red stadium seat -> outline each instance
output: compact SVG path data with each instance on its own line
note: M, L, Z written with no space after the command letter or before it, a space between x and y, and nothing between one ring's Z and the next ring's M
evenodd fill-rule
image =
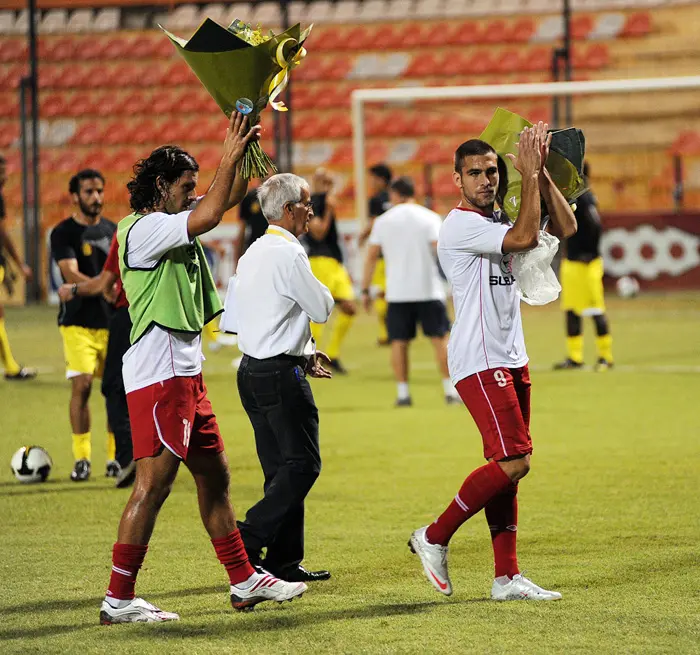
M571 25L571 35L574 40L586 40L588 36L593 29L595 22L594 18L589 15L577 15L572 18Z
M621 35L624 37L634 37L645 36L650 34L652 28L651 21L651 16L649 12L641 12L630 15L627 19Z
M609 52L607 46L603 44L597 44L591 46L585 51L580 48L574 48L573 57L573 63L575 68L579 68L593 70L598 70L606 67L609 63Z
M489 75L498 71L499 61L499 57L498 53L492 50L480 50L473 54L468 64L467 70L473 75Z
M328 93L325 89L323 93L313 93L309 87L301 84L295 84L293 87L291 99L289 103L290 107L294 110L301 110L313 108L319 106L319 102L324 101ZM332 104L325 106L333 106Z
M334 50L342 48L345 41L345 35L347 31L342 28L334 26L330 26L312 32L308 41L309 52L327 50Z
M95 98L93 102L93 113L99 116L113 116L118 114L121 101L121 97L113 91L107 91Z
M700 155L700 133L691 130L687 130L680 133L670 148L668 153L675 155L686 155L695 156Z
M92 70L79 63L75 63L65 65L57 72L54 78L54 88L72 89L76 88L89 87L100 82L102 78L98 75L94 77L91 76Z
M163 125L159 140L164 143L175 143L187 140L188 137L187 132L186 125L182 120L172 118Z
M148 155L148 152L133 148L128 147L122 147L106 155L103 167L106 171L121 172L131 171L135 163L141 158Z
M394 50L401 47L409 47L404 44L401 39L403 34L392 25L384 25L379 27L378 27L372 36L371 44L369 49L378 50Z
M131 137L130 142L141 145L159 141L159 137L162 132L158 123L151 119L143 121L139 121L136 127L131 132Z
M155 91L149 103L149 112L156 116L166 114L174 113L176 110L177 102L181 96L175 90L164 88L160 88Z
M429 47L440 47L452 44L452 37L455 36L461 27L461 23L441 22L426 26L422 34L423 38L420 44Z

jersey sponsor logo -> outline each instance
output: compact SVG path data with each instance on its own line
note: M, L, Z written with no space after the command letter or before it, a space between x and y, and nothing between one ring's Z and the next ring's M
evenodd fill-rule
M512 273L512 254L509 253L500 258L499 267L502 275L493 275L489 276L489 286L511 286L515 283L515 279Z
M92 252L92 247L90 243L84 242L83 241L82 248L82 252L85 257L87 257L91 256Z

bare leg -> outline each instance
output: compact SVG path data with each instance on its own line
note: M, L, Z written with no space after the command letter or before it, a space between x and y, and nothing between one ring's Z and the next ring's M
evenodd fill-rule
M71 379L72 389L70 403L70 417L71 427L74 434L84 434L90 431L90 418L89 401L92 385L93 376L88 374L82 374Z
M432 337L431 340L435 353L436 359L440 373L443 379L449 378L449 373L447 357L447 348L448 336L441 337Z
M171 491L181 461L165 448L158 456L139 459L136 463L136 476L135 485L122 516L118 531L117 541L122 544L146 545L149 541L160 509Z
M408 383L408 353L409 341L396 340L392 340L391 345L391 355L392 365L397 383Z
M194 453L189 456L186 463L196 483L200 513L204 526L212 539L226 537L236 529L236 522L233 508L230 501L229 492L230 475L227 457L224 451L215 455L210 455L199 453Z

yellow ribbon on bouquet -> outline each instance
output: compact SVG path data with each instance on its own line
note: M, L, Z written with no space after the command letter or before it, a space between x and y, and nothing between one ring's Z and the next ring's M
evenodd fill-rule
M275 100L285 89L289 81L290 71L301 63L302 59L306 56L307 52L303 46L299 49L295 55L287 60L284 56L284 47L291 42L292 47L298 43L296 39L289 37L280 41L277 47L275 55L276 62L283 69L276 74L270 83L269 88L269 104L277 111L289 111L283 101L276 102Z

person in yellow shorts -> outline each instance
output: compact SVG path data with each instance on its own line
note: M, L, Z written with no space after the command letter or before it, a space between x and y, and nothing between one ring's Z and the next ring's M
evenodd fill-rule
M66 365L66 378L71 381L70 416L75 464L71 476L72 481L86 481L91 475L91 422L88 402L94 376L101 377L107 350L109 317L111 309L106 299L99 296L81 296L74 293L72 299L60 305L58 322L63 342ZM99 275L107 258L116 224L101 216L104 200L104 178L97 170L85 169L73 176L68 186L77 211L56 226L51 234L51 253L59 268L64 282L74 285ZM117 477L120 471L116 461L114 436L108 428L106 476Z
M601 232L601 223L596 200L592 192L588 190L577 200L575 213L578 225L577 233L567 241L565 254L561 262L560 279L562 287L561 306L566 314L567 348L567 358L553 366L555 370L579 369L584 366L583 349L582 317L589 316L593 318L597 334L596 338L597 358L595 369L601 372L613 367L612 342L604 301L603 278L604 269L599 247ZM585 163L584 174L587 180L589 168Z
M315 277L328 287L334 299L337 311L332 321L331 332L327 346L321 349L329 356L331 369L341 374L348 373L340 359L341 345L354 319L356 312L355 294L350 276L343 264L343 255L340 247L335 214L335 200L332 194L333 180L325 170L320 168L315 173L313 179L313 192L310 199L315 213L309 224L309 231L301 238L308 255L312 271ZM312 335L320 349L324 329L324 325L311 323Z
M367 241L372 230L373 225L376 218L392 207L389 197L389 187L392 180L392 171L386 164L380 163L369 168L370 182L372 195L369 200L369 222L360 235L359 241L361 246ZM375 293L374 304L373 308L378 318L379 327L377 343L383 346L389 344L386 322L388 304L385 298L386 290L386 272L384 259L380 258L377 262L371 282L371 286Z
M32 269L25 264L10 236L5 225L6 212L2 190L7 179L6 170L6 159L0 155L0 285L4 285L11 296L13 277L8 270L5 254L14 262L21 275L28 279L32 276ZM4 321L4 307L0 302L0 363L4 368L4 378L9 381L20 381L32 379L36 376L36 369L24 367L17 363L11 351Z

